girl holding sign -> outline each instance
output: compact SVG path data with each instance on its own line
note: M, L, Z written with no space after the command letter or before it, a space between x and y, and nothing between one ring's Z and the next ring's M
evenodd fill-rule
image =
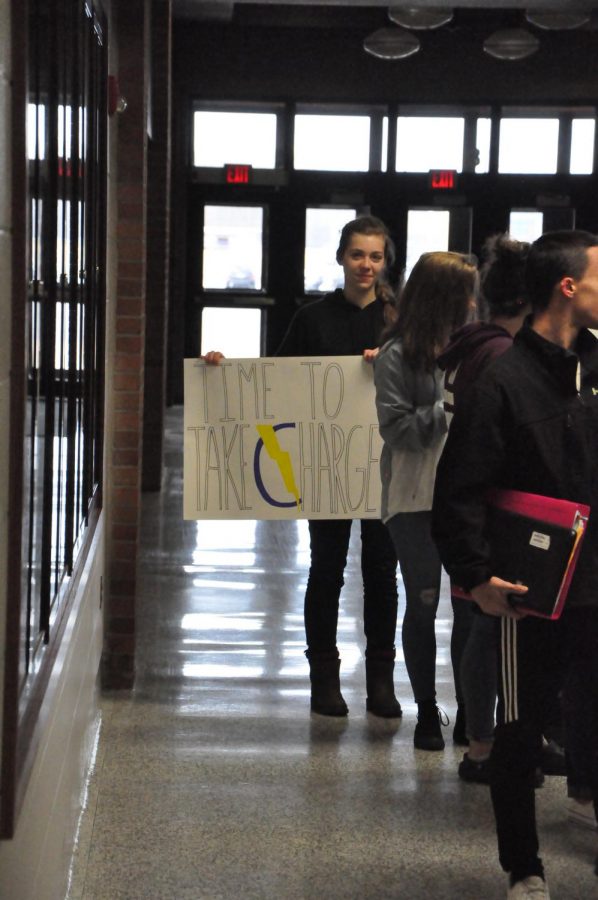
M343 270L344 283L342 288L300 308L295 314L276 356L327 356L362 355L369 361L375 357L382 332L394 317L394 294L385 279L386 271L394 260L394 246L384 222L372 216L361 216L347 223L342 229L336 259ZM307 650L310 672L312 711L327 716L347 716L348 709L340 688L340 657L337 645L339 601L347 559L352 519L309 519L311 560L304 605ZM366 639L366 709L375 715L387 718L398 718L403 713L394 692L393 680L397 610L396 556L388 531L379 519L363 519L361 523L361 565L364 588L364 628ZM217 365L224 355L218 351L211 351L204 356L205 363Z
M453 331L465 324L475 310L478 281L477 268L470 258L455 252L424 253L415 265L399 299L397 320L385 334L388 339L375 359L376 400L380 430L384 443L381 457L382 517L390 533L400 565L406 593L406 607L402 631L403 652L418 711L414 742L416 749L441 750L444 746L440 721L441 714L436 704L435 673L436 650L435 621L440 592L441 564L430 531L432 499L436 466L445 440L447 425L443 404L442 375L435 362Z
M344 286L297 310L278 352L279 356L338 356L359 354L371 359L379 343L380 335L392 314L394 295L385 280L386 269L394 261L394 247L385 224L373 216L362 216L347 223L342 230L336 258L344 273ZM347 559L352 519L309 520L311 560L304 607L307 650L310 672L312 711L329 716L346 716L348 710L340 688L340 659L337 644L339 601ZM379 519L363 519L361 525L361 565L364 589L364 627L366 639L366 682L368 711L381 717L394 718L401 716L401 707L395 696L393 680L397 610L396 556L387 530Z

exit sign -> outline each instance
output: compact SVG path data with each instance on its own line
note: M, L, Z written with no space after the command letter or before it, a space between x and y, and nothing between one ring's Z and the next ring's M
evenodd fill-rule
M457 174L456 170L430 170L430 188L434 190L452 190L456 188L457 182Z
M252 166L245 164L225 164L225 179L227 184L249 184L251 180L251 174Z

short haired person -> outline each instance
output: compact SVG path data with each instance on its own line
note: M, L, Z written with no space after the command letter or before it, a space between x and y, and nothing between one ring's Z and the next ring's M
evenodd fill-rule
M598 341L589 329L598 329L598 236L582 231L546 233L531 245L526 266L527 291L533 314L514 338L513 346L488 366L465 403L457 408L438 468L434 496L432 530L442 561L453 581L468 590L484 612L501 617L497 725L490 760L490 785L497 830L500 863L509 876L508 897L517 900L549 897L539 850L535 813L534 774L540 758L543 709L562 682L568 709L567 737L582 753L596 809L598 805L598 510ZM489 565L489 550L484 535L487 490L496 486L586 503L593 509L562 617L556 622L524 614L510 603L510 595L523 595L527 587L507 582Z
M530 244L515 240L507 234L497 233L488 238L483 245L478 304L478 321L468 323L453 334L448 345L438 358L438 366L444 373L444 405L449 423L458 404L464 401L486 366L511 346L513 339L530 310L525 294L525 264ZM467 781L488 783L489 757L494 735L496 696L496 656L498 645L498 618L482 614L476 604L452 595L451 601L454 612L454 624L451 635L451 654L458 707L453 735L454 744L469 745L458 770L460 777Z

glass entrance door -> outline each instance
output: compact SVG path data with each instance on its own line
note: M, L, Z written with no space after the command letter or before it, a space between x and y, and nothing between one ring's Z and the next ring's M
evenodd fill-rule
M407 233L405 279L422 253L441 250L448 250L465 253L471 253L472 211L470 207L426 208L408 208L407 219Z

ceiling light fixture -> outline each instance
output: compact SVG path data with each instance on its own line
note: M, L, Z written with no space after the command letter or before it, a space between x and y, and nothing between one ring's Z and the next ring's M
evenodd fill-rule
M589 22L591 17L590 14L582 12L562 12L546 10L537 10L531 9L526 11L525 15L528 22L533 25L546 30L562 30L573 29L581 27Z
M431 8L424 9L420 8L391 6L388 11L388 15L391 21L406 28L419 29L434 29L449 23L453 17L453 12L451 9Z
M420 47L420 41L416 36L399 28L381 28L364 39L363 46L365 51L376 57L383 59L406 59L419 51Z
M522 28L509 28L496 31L484 41L483 47L485 52L496 59L505 60L520 60L530 56L538 50L540 43L536 36Z

